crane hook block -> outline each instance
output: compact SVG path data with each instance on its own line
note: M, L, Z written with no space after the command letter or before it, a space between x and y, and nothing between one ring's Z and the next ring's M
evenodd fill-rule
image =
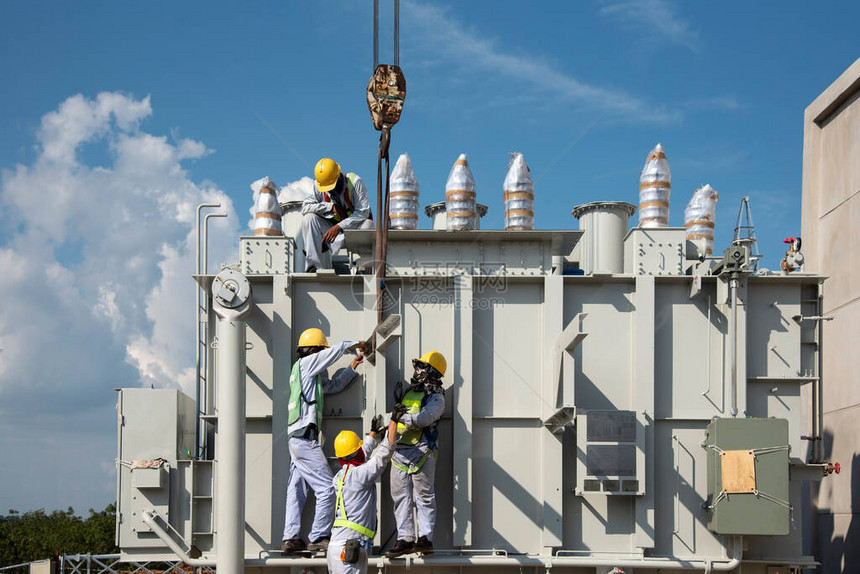
M367 86L367 102L375 130L381 130L385 127L390 128L399 121L406 95L406 83L405 78L399 66L394 65L380 64L376 68Z

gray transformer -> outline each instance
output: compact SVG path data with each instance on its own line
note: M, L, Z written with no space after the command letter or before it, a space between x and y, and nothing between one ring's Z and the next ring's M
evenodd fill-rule
M369 570L465 567L487 572L503 568L581 572L653 572L680 569L771 573L789 567L811 567L806 480L821 480L824 465L808 458L805 438L817 436L821 421L802 399L819 385L817 323L806 318L820 316L822 277L812 274L752 274L742 261L698 257L678 228L631 229L602 236L586 231L389 231L385 315L398 317L376 335L377 355L359 367L360 377L341 393L325 397L323 449L335 465L332 439L342 428L366 433L373 415L391 411L393 385L411 375L411 359L433 349L447 357L445 414L440 422L436 482L438 514L433 556L404 560L370 559ZM244 491L244 568L325 570L324 559L280 556L289 461L286 433L290 370L300 332L319 326L331 341L365 339L377 324L376 287L373 276L374 231L347 231L347 259L342 272L293 273L294 239L241 237L239 262L226 271L244 273L251 285L244 343L236 343L244 361ZM237 319L216 317L218 279L203 274L197 280L208 292L206 349L199 456L182 452L196 429L184 396L174 391L123 390L120 396L120 460L163 459L162 470L136 481L137 468L119 473L118 540L125 559L149 560L178 555L193 565L215 565L222 553L216 519L224 492L219 490L223 415L216 401L223 379L224 329L236 327ZM380 483L377 547L386 543L395 528L386 475ZM143 420L155 409L174 408L176 421L159 421L152 437L128 426ZM599 221L589 222L589 229L616 229ZM580 269L581 254L587 253L590 269ZM311 501L303 523L310 525Z

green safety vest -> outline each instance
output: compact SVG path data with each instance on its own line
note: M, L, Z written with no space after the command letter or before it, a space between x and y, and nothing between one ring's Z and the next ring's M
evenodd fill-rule
M300 366L300 359L293 364L290 379L290 397L288 417L288 424L292 424L299 420L301 413L301 401L316 407L316 419L317 431L321 430L324 395L322 389L322 380L319 374L316 377L316 396L314 401L310 401L304 394L301 387Z
M403 424L398 422L397 427L397 431L400 436L397 442L400 444L412 446L417 444L420 440L426 429L418 428L408 428ZM404 396L401 403L408 408L408 414L418 414L426 393L422 391L409 390ZM413 474L419 471L431 453L436 457L436 451L428 451L415 463L411 463L407 466L392 460L392 465L408 474Z
M366 536L371 539L375 538L376 531L359 524L348 520L345 509L343 497L343 492L342 488L350 467L348 465L342 477L338 477L337 484L338 488L337 493L336 507L341 517L334 519L333 526L338 527L346 527Z
M398 421L397 426L397 432L400 436L398 440L398 444L411 445L417 444L420 440L424 430L420 428L408 428ZM401 403L408 408L407 414L418 414L425 394L423 391L418 391L410 390L404 396Z

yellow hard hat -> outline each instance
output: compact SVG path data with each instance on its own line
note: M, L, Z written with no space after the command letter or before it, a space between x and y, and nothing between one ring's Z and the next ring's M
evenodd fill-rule
M298 348L307 347L314 347L319 346L329 348L326 337L320 329L316 328L309 328L302 333L297 346Z
M356 433L350 430L344 430L339 433L335 439L334 445L335 449L335 453L338 458L347 458L363 446L363 442Z
M439 351L431 351L426 353L421 357L413 361L419 361L428 364L434 368L443 376L445 375L447 364L445 357Z
M323 158L318 161L315 167L314 171L317 187L320 192L327 192L333 189L336 185L341 172L340 166L333 160L329 158Z

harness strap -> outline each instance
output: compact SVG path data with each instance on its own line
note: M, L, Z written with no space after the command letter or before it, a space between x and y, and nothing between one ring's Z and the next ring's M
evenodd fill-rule
M392 459L391 464L402 471L408 474L413 474L419 471L426 461L431 454L431 452L434 456L434 458L438 456L438 451L428 451L415 463L411 463L407 466L400 463Z
M338 479L338 488L336 506L341 518L334 519L333 526L349 528L372 539L375 537L376 532L360 524L351 521L347 518L343 496L343 485L350 468L348 465L345 471L343 477Z

